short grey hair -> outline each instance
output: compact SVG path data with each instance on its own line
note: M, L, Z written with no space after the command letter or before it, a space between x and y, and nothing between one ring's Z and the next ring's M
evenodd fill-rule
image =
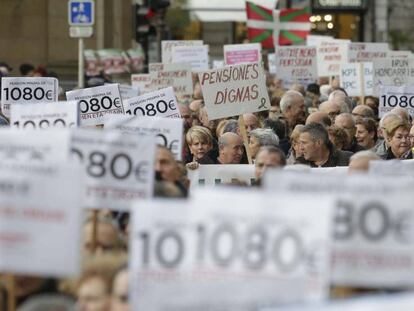
M282 97L280 103L280 108L282 113L283 113L299 98L304 99L304 98L300 92L292 90L288 90Z
M229 132L236 133L236 135L239 128L239 124L238 121L231 119L232 120L228 120L227 124L224 126L223 130L223 134Z
M379 127L382 128L384 127L384 124L383 124L385 120L392 117L393 118L399 118L402 122L402 118L398 115L393 112L387 112L387 114L386 112L380 120L379 123Z
M283 151L283 150L278 147L271 145L267 145L261 147L258 152L257 155L262 152L267 152L271 154L275 154L279 155L281 162L281 166L286 166L287 163L286 156Z
M279 146L279 139L277 135L270 129L265 129L260 128L250 131L249 135L255 137L258 141L260 145L261 146Z
M350 160L357 160L362 158L366 158L372 160L381 160L381 158L374 152L370 150L363 150L353 154L350 158Z

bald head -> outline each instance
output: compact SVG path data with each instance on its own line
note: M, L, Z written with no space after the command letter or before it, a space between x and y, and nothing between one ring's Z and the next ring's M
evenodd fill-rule
M342 90L336 90L332 92L331 92L328 98L328 102L329 101L339 104L341 108L341 112L349 112L353 109L351 109L352 104L350 100Z
M219 157L218 159L221 164L239 164L242 158L244 150L243 142L240 136L236 134L231 132L227 132L220 136L218 141L219 149Z
M348 113L342 113L335 118L335 120L334 124L339 127L343 129L344 129L348 136L348 143L350 144L354 138L356 133L355 119L354 118L352 114Z
M317 111L312 113L307 117L306 122L305 124L316 123L322 124L324 127L328 127L332 124L328 114L324 112L320 111Z
M244 114L243 117L244 122L247 133L259 127L259 120L255 115L251 113L246 113L248 114Z
M323 112L327 114L331 120L332 124L334 121L336 116L340 114L341 112L341 108L339 104L328 100L320 104L319 109L319 111Z
M369 106L365 105L357 105L352 111L352 115L356 116L354 117L370 118L375 119L376 117L373 110Z

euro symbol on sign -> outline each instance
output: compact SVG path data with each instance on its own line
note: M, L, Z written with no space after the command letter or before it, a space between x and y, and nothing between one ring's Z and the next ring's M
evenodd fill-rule
M265 108L266 103L266 99L262 97L261 99L261 103L259 107L258 106L259 111L261 109L265 109L266 107Z

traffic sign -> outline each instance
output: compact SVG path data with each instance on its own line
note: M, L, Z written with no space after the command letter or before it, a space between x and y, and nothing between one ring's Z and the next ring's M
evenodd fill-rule
M68 20L70 26L92 26L94 23L94 0L70 0L68 3Z

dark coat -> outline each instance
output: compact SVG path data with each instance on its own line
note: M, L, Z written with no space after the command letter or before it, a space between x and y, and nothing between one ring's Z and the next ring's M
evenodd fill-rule
M328 160L320 167L329 167L344 166L348 166L350 158L353 154L352 152L339 150L335 149L329 149L330 154ZM318 167L314 162L310 161L308 161L302 157L298 157L296 160L295 164L303 164L308 165L312 167Z

